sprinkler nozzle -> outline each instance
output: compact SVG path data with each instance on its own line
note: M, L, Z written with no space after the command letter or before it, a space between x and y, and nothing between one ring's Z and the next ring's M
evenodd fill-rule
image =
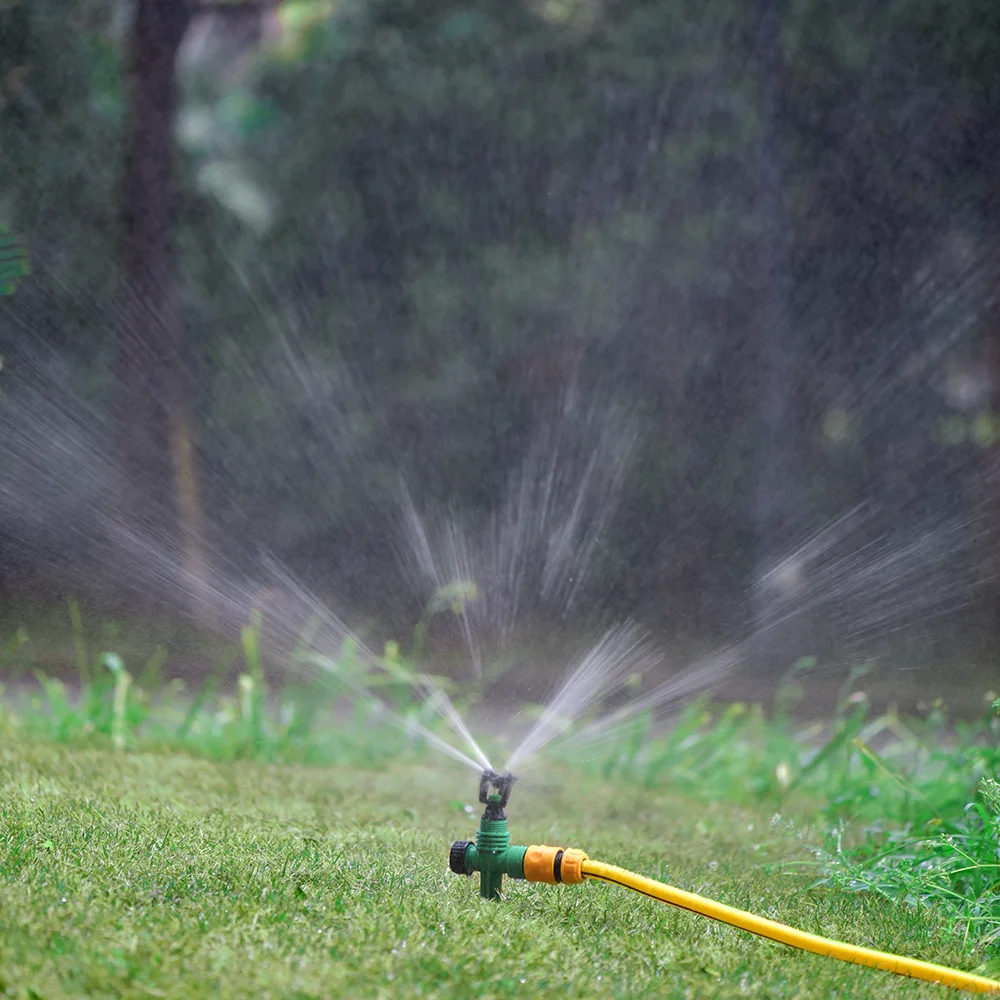
M479 799L480 803L488 805L491 800L490 788L494 788L499 798L499 806L501 810L507 805L513 785L518 779L509 772L498 773L491 769L482 771L480 782Z

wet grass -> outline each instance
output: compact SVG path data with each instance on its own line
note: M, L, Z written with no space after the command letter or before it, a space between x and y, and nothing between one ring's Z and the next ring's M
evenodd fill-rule
M0 671L21 681L0 697L0 985L14 996L135 996L528 995L557 989L576 996L908 996L939 995L936 989L794 952L603 885L553 889L518 884L499 908L479 901L474 885L445 871L450 841L473 836L477 812L461 796L475 796L475 777L384 719L385 711L434 727L433 704L416 697L411 669L391 645L380 660L361 668L348 646L322 679L275 684L263 667L256 620L192 688L167 678L162 648L132 666L85 630L74 612L73 643L77 682L69 687L38 670L25 686L23 633L0 645ZM512 818L514 838L576 844L597 857L823 935L994 975L998 970L1000 808L997 712L972 722L951 721L940 703L914 718L872 713L867 700L849 685L822 726L794 721L798 682L792 677L774 710L694 702L667 728L641 715L609 738L581 727L518 787Z
M586 768L601 780L637 782L648 788L667 786L701 800L770 805L803 842L802 871L812 873L820 883L845 890L876 894L907 906L930 907L959 926L967 938L994 952L989 974L1000 972L1000 751L997 701L975 721L950 720L943 704L934 702L923 715L903 719L893 710L874 716L863 693L856 691L843 697L833 715L822 724L800 725L784 710L765 713L759 706L691 704L668 729L641 718L605 742L593 744ZM580 737L563 749L581 756L589 743Z
M476 780L451 764L432 766L396 763L380 771L193 759L185 755L75 748L10 739L0 744L0 988L16 997L126 997L533 996L722 997L939 996L938 988L800 953L608 886L552 887L510 882L509 899L499 904L479 900L474 881L447 872L447 844L473 835L478 810L467 810ZM972 968L979 958L953 927L930 914L873 896L809 888L809 881L768 868L797 855L798 845L769 824L768 810L699 802L664 791L585 780L562 771L517 789L509 814L515 839L577 844L593 855L816 932L959 967Z

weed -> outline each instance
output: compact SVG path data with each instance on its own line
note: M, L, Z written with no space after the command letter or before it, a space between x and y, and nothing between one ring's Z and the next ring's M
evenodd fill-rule
M268 683L261 653L261 618L256 613L242 631L239 643L223 650L200 685L190 692L183 683L163 681L164 647L158 647L136 674L116 652L90 652L78 606L69 604L78 681L72 690L64 681L35 670L39 694L27 694L23 685L6 693L0 707L8 726L26 737L53 742L124 748L177 750L217 760L255 759L283 763L382 765L405 750L412 754L420 748L406 726L386 727L376 724L389 711L404 723L411 718L426 726L432 722L433 697L418 697L419 691L448 684L443 678L424 678L404 660L393 642L371 665L359 660L356 643L348 639L337 658L299 649L295 660L311 678L304 681L291 670L285 683L273 686ZM13 662L27 638L21 633L0 651Z

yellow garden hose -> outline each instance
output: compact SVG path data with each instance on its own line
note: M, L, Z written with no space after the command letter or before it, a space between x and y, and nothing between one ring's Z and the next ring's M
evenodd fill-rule
M449 854L449 869L460 876L480 873L480 895L485 899L501 899L504 877L550 884L578 884L590 878L623 886L644 895L798 949L956 989L985 994L1000 994L1000 982L967 972L824 938L653 880L619 867L590 860L583 850L545 845L512 846L504 812L515 777L506 772L501 776L490 770L482 772L479 801L486 804L475 843L463 840L452 843Z
M958 970L828 939L790 927L648 878L618 867L591 860L582 851L537 845L527 849L524 864L524 877L531 881L574 883L594 879L617 884L652 898L796 948L837 959L971 992L1000 994L1000 982Z

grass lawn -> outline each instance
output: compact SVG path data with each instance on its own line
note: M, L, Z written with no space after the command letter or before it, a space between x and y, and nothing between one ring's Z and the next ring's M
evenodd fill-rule
M611 886L591 882L569 888L507 882L509 898L500 904L480 900L476 882L447 871L449 842L473 837L479 813L476 776L449 762L401 763L376 771L195 760L181 754L117 753L20 741L9 734L0 745L0 990L13 997L413 997L587 996L592 997L939 997L952 991L788 949ZM824 935L969 970L980 960L941 919L864 894L807 890L808 880L766 872L767 866L802 855L769 826L769 814L722 804L710 808L664 791L649 792L621 783L586 788L583 778L561 772L542 784L517 786L508 811L514 841L560 843L582 847L592 856Z

